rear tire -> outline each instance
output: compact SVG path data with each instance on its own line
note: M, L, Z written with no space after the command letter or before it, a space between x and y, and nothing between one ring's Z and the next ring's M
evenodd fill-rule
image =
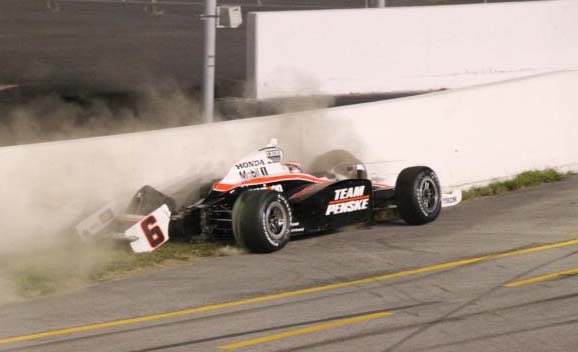
M289 242L292 217L292 213L287 200L281 193L275 191L265 190L253 190L246 191L237 198L233 207L233 214L232 221L233 232L238 245L245 248L249 251L255 253L270 253L282 249Z
M422 225L434 221L439 215L441 208L441 197L440 186L438 178L434 171L427 167L417 166L404 169L399 175L396 182L396 200L401 218L407 223L413 225Z

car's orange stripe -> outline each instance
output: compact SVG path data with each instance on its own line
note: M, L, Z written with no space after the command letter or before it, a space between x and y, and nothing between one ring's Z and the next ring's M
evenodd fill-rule
M358 200L365 199L369 198L369 195L362 195L364 196L360 196L349 198L343 199L330 201L329 204L334 204L343 203L345 202Z
M306 187L304 189L290 197L290 199L293 199L298 198L304 194L305 194L311 191L316 185L317 184L313 184Z
M221 192L230 190L234 188L246 185L255 185L274 182L296 180L300 180L312 182L317 183L326 183L331 181L315 177L310 175L304 174L293 174L289 175L273 176L265 177L261 177L248 180L235 184L216 183L213 187L213 189Z

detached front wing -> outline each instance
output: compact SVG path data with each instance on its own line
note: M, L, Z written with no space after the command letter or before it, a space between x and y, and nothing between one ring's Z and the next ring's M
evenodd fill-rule
M135 253L145 253L153 251L161 246L169 240L169 223L171 215L168 205L164 204L159 207L148 214L144 215L134 214L118 214L112 205L108 205L100 209L76 225L76 230L82 240L86 242L90 242L97 239L108 238L130 242L130 246Z

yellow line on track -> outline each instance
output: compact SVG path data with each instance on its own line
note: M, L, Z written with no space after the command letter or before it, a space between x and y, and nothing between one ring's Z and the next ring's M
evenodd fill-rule
M569 276L573 276L578 275L578 267L577 269L573 269L554 273L537 276L509 283L503 286L508 287L518 287L527 285L534 284L546 281L560 279Z
M529 248L509 251L496 254L477 257L449 262L398 272L360 279L297 290L283 292L223 303L196 307L182 310L99 323L41 332L25 335L4 338L0 338L0 345L5 344L73 334L114 327L159 320L234 307L292 297L348 287L372 283L409 276L459 267L486 261L498 259L575 245L578 245L578 239L547 244Z
M280 333L242 341L220 346L218 348L225 350L232 350L255 345L291 337L313 333L328 329L335 328L380 318L391 316L393 313L383 311L385 312L380 312L343 319L336 320L325 323L318 324L302 328L287 331Z

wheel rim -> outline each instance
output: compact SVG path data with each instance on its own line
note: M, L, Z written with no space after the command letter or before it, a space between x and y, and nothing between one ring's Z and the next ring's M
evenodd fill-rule
M266 216L265 214L267 235L274 241L279 241L285 236L288 225L288 215L287 211L283 205L276 201L269 204L266 210Z
M430 177L425 177L422 181L420 185L420 192L421 202L425 211L428 213L432 213L436 208L438 204L439 200L439 194L437 185L435 181Z

